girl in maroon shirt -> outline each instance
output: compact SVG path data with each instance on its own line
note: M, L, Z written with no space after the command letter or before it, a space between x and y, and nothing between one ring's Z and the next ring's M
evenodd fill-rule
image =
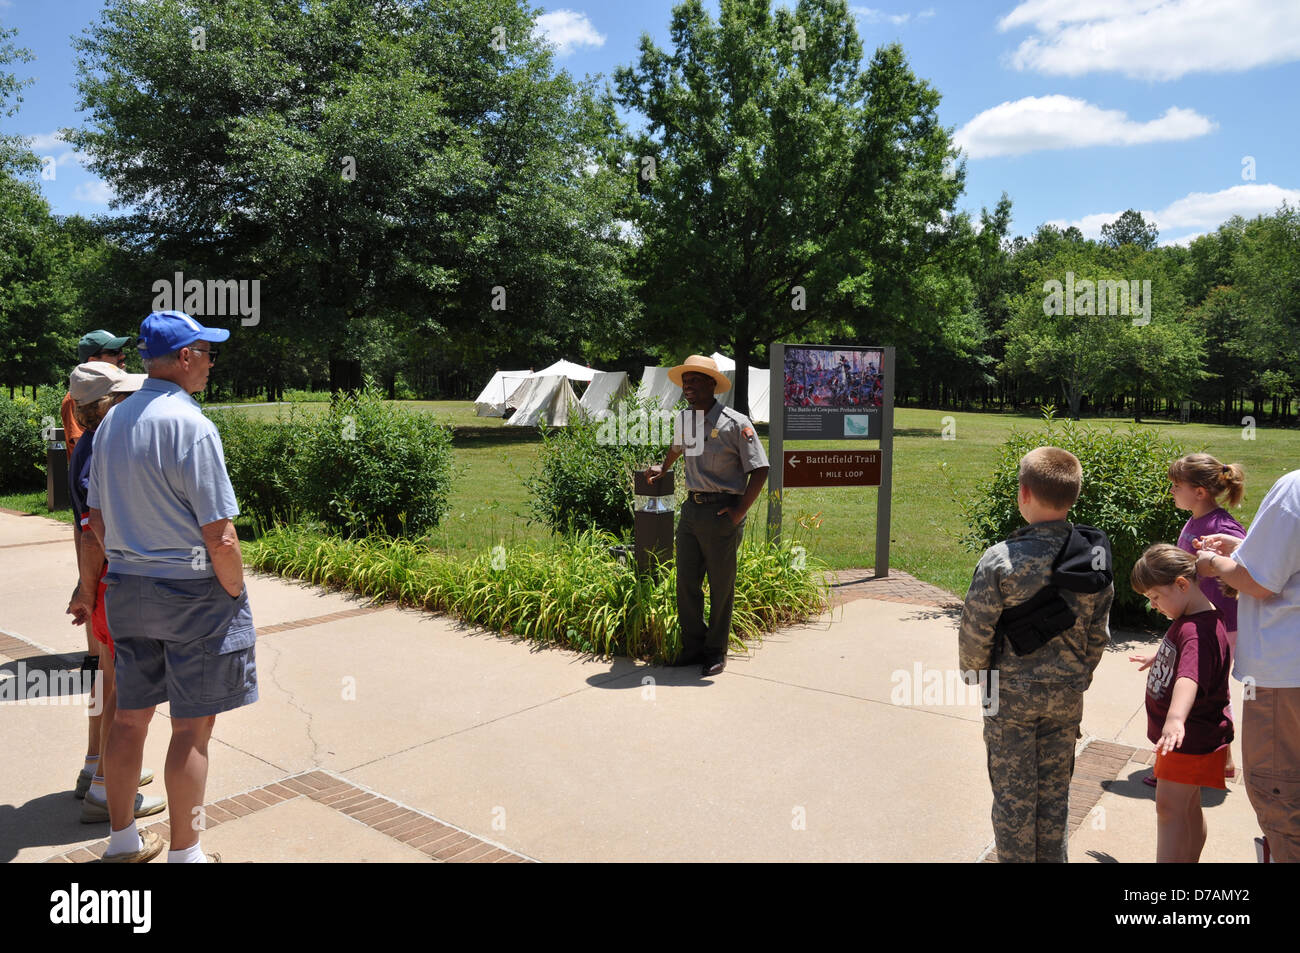
M1201 787L1224 789L1227 752L1234 735L1228 705L1228 677L1231 657L1222 616L1198 586L1195 559L1174 545L1157 543L1146 550L1131 571L1132 589L1147 597L1152 607L1173 621L1154 656L1129 656L1140 664L1139 672L1149 669L1146 694L1147 734L1156 751L1154 775L1160 782L1156 792L1158 862L1197 862L1206 839L1206 823L1201 808Z

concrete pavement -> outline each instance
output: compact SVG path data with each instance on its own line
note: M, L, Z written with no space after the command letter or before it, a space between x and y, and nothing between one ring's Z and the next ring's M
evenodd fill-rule
M208 829L202 843L233 861L885 860L975 862L990 850L990 798L977 700L956 681L955 614L924 588L865 583L840 587L841 604L814 623L775 632L713 679L701 680L694 669L653 668L624 659L598 660L497 637L438 616L360 601L271 577L249 575L250 601L258 631L259 703L218 717L210 752ZM53 704L0 703L0 861L88 860L102 850L107 825L81 825L71 788L85 751L84 695ZM1084 744L1071 797L1078 827L1071 839L1071 860L1154 860L1155 817L1151 790L1139 783L1145 751L1142 679L1120 645L1107 654L1085 703ZM75 578L69 525L0 512L0 676L77 666L85 638L62 614ZM1253 861L1254 815L1239 783L1206 799L1210 833L1204 860ZM161 773L169 733L163 705L150 732L145 759L161 776L145 793L163 795Z

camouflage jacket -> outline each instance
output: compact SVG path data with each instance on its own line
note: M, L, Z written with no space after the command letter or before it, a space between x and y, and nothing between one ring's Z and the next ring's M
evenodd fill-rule
M1028 656L1017 656L1009 643L995 634L996 623L1004 609L1024 603L1049 584L1052 564L1071 532L1067 521L1052 521L1020 527L1005 541L986 549L975 570L972 583L965 601L959 631L959 667L964 671L982 671L992 669L995 646L999 642L996 668L1001 681L1066 684L1080 691L1087 689L1109 639L1109 613L1114 595L1113 583L1094 595L1062 590L1061 594L1075 616L1075 624Z

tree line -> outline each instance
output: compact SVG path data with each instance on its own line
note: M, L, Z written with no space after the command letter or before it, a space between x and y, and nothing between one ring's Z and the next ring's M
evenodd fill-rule
M120 200L116 215L54 217L38 189L40 161L19 137L0 135L0 334L15 345L0 357L0 383L12 388L56 384L66 375L77 337L98 326L127 334L168 288L165 302L233 332L214 382L220 396L280 395L289 387L351 389L370 376L396 396L470 398L496 367L539 367L561 356L627 371L719 348L743 364L763 364L770 340L895 344L900 399L936 406L1020 406L1052 401L1077 412L1155 412L1189 399L1210 413L1237 413L1247 400L1289 418L1297 378L1297 222L1292 208L1250 222L1234 220L1185 247L1163 247L1137 212L1126 213L1095 242L1045 224L1030 238L1010 237L1011 200L974 216L957 210L966 168L937 116L940 92L913 72L896 43L866 54L844 0L806 0L774 11L766 0L722 0L716 19L696 0L674 7L667 50L643 36L636 58L604 81L559 70L525 0L154 0L106 0L99 18L76 39L81 125L63 132ZM26 58L13 30L0 29L0 121L14 116L23 84L12 72ZM1148 322L1088 310L1088 285L1137 291ZM202 289L256 282L257 314L234 314ZM1052 315L1044 288L1069 276L1069 306ZM737 402L747 404L745 375L739 375Z

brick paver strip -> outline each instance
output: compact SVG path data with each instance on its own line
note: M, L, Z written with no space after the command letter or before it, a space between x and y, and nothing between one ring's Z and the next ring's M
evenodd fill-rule
M375 828L381 829L390 836L396 839L405 841L404 834L408 831L424 825L426 820L424 816L409 810L400 820L387 826Z
M465 845L472 842L470 835L458 831L441 840L425 846L422 851L438 859L445 860L464 849Z
M395 815L373 825L375 829L383 833L389 834L402 827L409 825L418 815L402 807Z
M866 598L944 608L956 608L961 606L962 600L950 592L917 579L909 574L896 569L891 569L888 576L878 579L871 575L872 569L860 570L843 570L828 574L827 582L831 585L832 606L838 606L857 599Z
M339 808L344 812L352 816L371 810L383 800L369 793L366 793L351 805Z
M65 538L64 540L54 540L36 541L21 543L4 544L0 545L0 549L6 549L23 547L28 546L33 546L57 544L61 544L66 545L67 541Z
M436 826L429 831L417 837L412 837L408 843L416 849L423 850L426 846L443 838L454 831L454 829L440 823L436 823Z
M267 626L258 626L258 635L267 635L363 615L394 608L394 604L383 604L385 605L368 606L338 611L324 615L300 619Z
M237 817L242 817L252 813L251 809L236 801L232 798L227 798L217 803L218 806Z
M413 845L415 841L422 839L429 833L441 826L437 822L422 816L422 820L418 823L401 830L394 832L393 836L408 844Z
M247 807L250 812L254 812L259 811L265 807L266 803L248 794L234 795L234 799L239 803Z
M296 778L290 778L281 782L283 785L300 794L310 794L316 789Z
M476 863L511 862L530 863L534 861L392 800L360 789L343 779L320 770L282 779L204 806L205 829L210 829L304 794L403 844L439 860ZM92 862L107 849L107 839L88 846L75 848L49 858L46 862ZM145 827L168 841L170 829L166 820Z
M492 845L485 843L473 844L466 850L452 857L447 858L448 862L469 862L482 857L495 849Z
M205 806L205 814L209 825L213 822L220 823L235 820L237 816L232 813L225 810L216 804L213 804Z

